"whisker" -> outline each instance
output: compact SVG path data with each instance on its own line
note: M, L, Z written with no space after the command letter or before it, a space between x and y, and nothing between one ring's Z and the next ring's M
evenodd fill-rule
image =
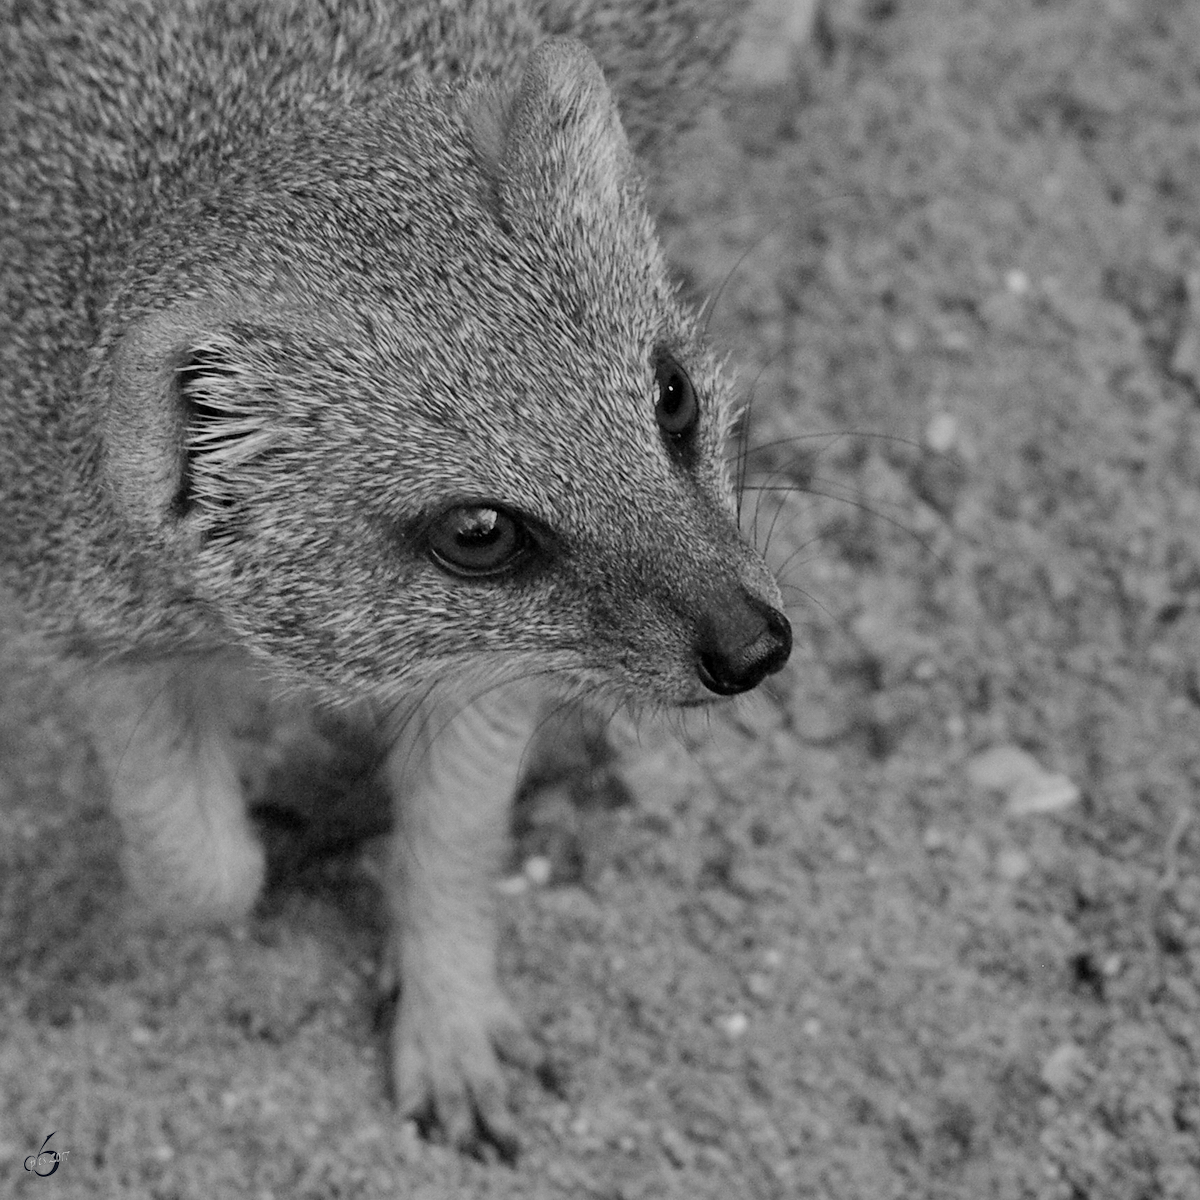
M728 271L717 288L705 301L700 312L701 332L704 339L709 336L710 325L717 306L729 284L750 255L759 248L766 239L777 231L789 219L785 216L777 219L761 232L739 256L733 265Z
M945 570L951 570L951 563L935 546L930 536L911 527L902 520L883 511L873 502L851 495L845 495L821 490L796 484L787 486L757 485L749 489L767 494L799 494L814 497L849 506L859 512L876 518L918 544L926 554L933 559Z
M791 435L756 444L749 448L749 454L754 455L760 454L772 449L791 445L798 442L806 442L827 439L831 444L818 452L824 453L832 448L838 441L853 439L893 443L923 452L926 448L918 441L902 435L878 431L855 429L843 429L841 430L817 431Z

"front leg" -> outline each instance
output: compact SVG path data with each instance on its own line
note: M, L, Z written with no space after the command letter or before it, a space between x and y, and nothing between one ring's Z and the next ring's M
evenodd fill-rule
M248 914L263 881L265 860L246 816L241 780L231 750L231 717L254 691L253 679L238 662L223 658L184 657L139 665L93 667L79 685L98 752L110 779L112 808L122 827L125 874L145 911L176 923L239 922Z
M482 1137L508 1158L515 1154L517 1143L496 1054L531 1067L542 1058L497 983L493 904L495 876L505 849L509 814L527 746L539 713L536 699L527 685L510 685L471 700L452 693L437 694L395 717L387 731L393 743L385 765L396 818L386 883L392 922L388 952L391 983L398 974L399 1003L392 1032L391 1063L396 1100L401 1113L425 1123L436 1121L453 1144L474 1150Z

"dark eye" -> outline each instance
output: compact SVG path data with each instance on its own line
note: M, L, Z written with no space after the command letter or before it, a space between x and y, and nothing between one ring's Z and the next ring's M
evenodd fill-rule
M428 531L430 553L437 565L454 574L466 576L481 577L501 574L513 566L528 550L528 538L520 522L503 510L486 506L457 506L447 510L438 517Z
M663 432L673 438L681 438L691 433L697 423L699 412L694 388L686 372L670 355L662 355L656 368L656 381L658 389L658 399L656 405L656 419Z

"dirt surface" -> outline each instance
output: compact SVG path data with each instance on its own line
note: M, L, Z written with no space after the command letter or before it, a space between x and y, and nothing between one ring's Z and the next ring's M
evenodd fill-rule
M273 826L277 883L240 936L147 934L128 920L102 784L70 710L51 686L10 669L0 701L0 1189L24 1196L327 1198L819 1198L823 1200L1196 1200L1200 1195L1200 302L1200 6L1185 0L875 0L830 4L790 71L767 85L743 81L729 108L688 142L665 205L669 248L753 396L746 516L786 581L798 642L793 664L762 693L699 723L645 728L622 744L615 786L574 804L544 796L525 809L514 863L550 861L548 885L510 884L502 901L503 975L520 1011L563 1069L560 1095L512 1074L525 1151L515 1168L465 1159L398 1126L385 1098L371 993L381 925L369 854L304 859ZM46 1180L21 1169L49 1132L66 1161Z

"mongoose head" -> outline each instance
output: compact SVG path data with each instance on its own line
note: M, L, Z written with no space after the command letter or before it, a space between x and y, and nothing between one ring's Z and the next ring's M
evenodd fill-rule
M313 118L268 137L152 224L112 301L92 376L105 412L101 469L153 585L189 602L211 639L240 643L285 676L316 684L332 695L379 694L455 673L478 683L536 675L650 704L686 705L750 689L787 660L792 638L775 582L761 557L739 534L724 447L733 412L728 385L669 281L614 103L594 59L579 43L554 38L534 52L516 88L496 83L434 90Z

